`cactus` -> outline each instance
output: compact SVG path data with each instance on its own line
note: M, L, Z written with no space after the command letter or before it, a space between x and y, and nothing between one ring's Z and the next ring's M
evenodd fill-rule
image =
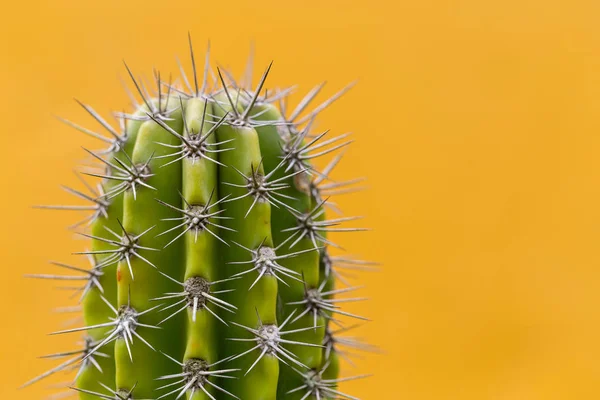
M63 361L24 385L29 385L62 370L76 369L76 378L69 385L81 399L245 399L250 400L355 398L338 390L338 382L363 376L339 378L339 361L349 356L340 346L369 351L369 346L336 335L354 327L344 325L350 319L366 319L342 310L339 304L363 299L344 295L357 289L344 278L342 268L367 269L370 263L328 254L339 246L328 237L328 233L364 230L338 226L356 217L326 217L326 208L339 213L329 196L353 191L358 180L335 182L328 177L351 142L346 134L331 137L314 129L315 117L349 89L350 85L309 112L308 107L324 85L319 85L307 94L291 112L286 111L289 89L268 92L265 85L272 65L267 67L256 86L252 86L252 61L247 66L243 82L238 83L229 72L219 67L215 75L209 64L209 47L203 71L197 70L191 39L189 43L193 75L190 80L181 67L182 86L163 80L155 70L156 91L152 98L145 84L125 66L134 87L134 113L116 113L120 126L116 129L87 104L79 104L109 133L108 137L64 119L69 126L109 144L105 151L86 151L99 168L80 172L100 181L95 188L80 176L87 191L64 188L90 205L40 207L92 211L88 217L76 225L78 234L90 240L90 249L76 254L87 256L92 266L88 269L57 262L53 264L74 275L30 275L34 278L81 281L79 305L66 311L83 310L83 325L53 333L84 335L80 349L48 356ZM320 172L312 160L337 152L332 161Z

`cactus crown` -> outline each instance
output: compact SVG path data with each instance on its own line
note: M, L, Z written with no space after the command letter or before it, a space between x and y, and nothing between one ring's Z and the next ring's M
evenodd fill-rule
M355 326L343 326L350 319L365 319L340 309L341 303L363 300L345 295L358 288L348 282L343 270L370 268L368 262L328 254L330 249L340 247L327 236L331 232L351 232L363 229L340 226L356 217L325 218L326 209L341 213L329 196L355 191L358 180L338 182L328 176L341 160L343 149L320 171L311 161L349 146L348 133L332 137L314 130L315 117L348 90L349 86L310 111L306 111L324 85L312 89L290 113L287 109L287 96L292 89L268 91L265 85L271 66L267 67L256 87L251 86L251 61L240 84L224 69L211 70L208 49L203 71L197 71L190 38L192 80L181 70L182 86L161 79L155 70L156 86L153 98L145 84L125 66L135 88L134 113L116 113L119 128L113 127L88 105L79 103L107 133L108 137L64 119L67 124L106 143L106 151L86 151L98 165L81 173L100 180L95 188L82 178L85 190L66 188L68 192L90 204L82 206L41 206L47 208L91 211L91 215L75 225L81 235L91 240L91 249L81 252L92 262L89 269L54 262L71 275L30 275L35 278L82 281L80 300L84 325L54 333L84 333L81 349L49 355L62 362L24 385L29 385L61 370L76 369L75 381L68 385L83 399L300 399L356 398L338 391L338 382L359 377L338 378L340 358L349 358L343 347L369 351L370 347L340 335Z

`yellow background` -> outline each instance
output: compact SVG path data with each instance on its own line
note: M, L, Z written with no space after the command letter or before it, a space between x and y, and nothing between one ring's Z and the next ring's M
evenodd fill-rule
M593 399L600 395L600 181L600 3L593 1L512 0L494 1L469 0L367 1L338 0L302 1L72 1L13 1L4 5L0 29L1 215L2 274L0 280L0 399L36 399L47 393L51 380L20 392L15 387L52 364L35 356L69 348L73 337L47 337L66 318L48 313L51 308L67 304L67 294L47 284L22 278L23 273L52 271L46 260L78 262L70 253L86 246L62 227L76 220L74 215L30 209L33 204L69 202L70 197L57 187L61 183L77 185L70 169L85 156L79 146L94 147L97 143L56 122L53 113L94 126L72 99L74 95L106 114L127 104L117 76L124 76L123 57L137 71L149 75L151 66L176 73L175 54L186 60L186 33L191 30L199 53L210 37L214 51L212 58L240 73L252 39L256 44L259 67L275 59L271 85L300 84L299 94L326 78L328 94L357 77L360 84L324 115L319 126L337 133L353 130L356 142L335 177L368 176L369 191L338 199L347 214L364 214L372 232L336 237L352 252L383 263L382 272L362 275L370 301L350 308L375 320L359 332L385 352L365 358L357 369L345 368L345 374L372 372L373 378L344 385L344 389L364 399L512 399Z

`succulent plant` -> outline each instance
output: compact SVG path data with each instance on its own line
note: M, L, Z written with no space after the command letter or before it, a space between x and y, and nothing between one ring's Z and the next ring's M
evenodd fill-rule
M30 275L36 278L83 282L78 289L84 324L54 334L83 334L80 348L47 356L61 363L23 386L63 370L77 370L71 389L82 399L296 399L355 399L337 389L340 381L359 377L339 378L339 358L347 356L343 346L368 350L367 346L339 335L354 326L343 326L350 319L365 320L340 308L341 303L362 300L347 294L355 290L340 273L342 268L367 269L370 263L328 253L338 246L327 236L331 232L351 232L363 229L339 226L355 217L326 217L326 209L339 213L329 196L353 191L360 180L332 181L330 171L340 162L345 147L351 143L347 133L332 137L314 129L315 117L349 89L343 89L311 111L306 111L324 85L313 88L290 113L286 98L292 89L268 91L265 85L271 66L266 69L255 88L252 84L252 61L248 65L243 82L238 83L226 69L211 70L207 49L205 68L197 71L190 38L192 80L181 70L182 85L163 80L155 70L156 89L152 97L144 83L125 66L135 89L133 114L115 113L119 126L115 128L87 104L79 103L107 133L108 137L64 119L71 126L108 144L106 151L86 151L97 165L80 172L99 180L95 187L82 178L86 191L66 187L67 192L90 203L86 205L42 207L72 210L89 210L91 214L77 225L78 234L90 240L91 250L78 253L89 258L90 269L54 262L68 275ZM312 160L327 155L335 155L323 170L316 169Z

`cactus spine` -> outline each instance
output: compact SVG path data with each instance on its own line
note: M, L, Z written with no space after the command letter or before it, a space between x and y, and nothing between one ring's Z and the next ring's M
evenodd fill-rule
M44 208L93 210L81 234L91 240L91 249L77 254L87 255L93 265L88 270L56 262L56 266L75 271L82 275L31 275L38 278L85 281L81 297L84 325L54 333L83 333L83 349L54 355L50 357L68 359L30 381L27 385L66 368L78 369L72 388L83 399L246 399L251 400L356 398L338 391L338 381L361 377L339 378L339 359L347 357L339 345L369 349L352 339L336 338L348 318L365 319L341 310L338 303L362 300L342 295L354 290L334 267L361 269L365 262L329 256L330 247L339 247L327 237L327 233L363 230L338 226L354 217L325 218L325 208L339 212L328 196L349 191L357 181L336 182L328 178L349 142L347 133L331 138L313 129L314 118L348 89L341 91L311 111L305 111L324 85L317 86L288 114L286 100L289 89L270 93L264 88L271 66L266 69L255 88L251 83L251 64L247 67L245 82L238 84L227 71L218 69L216 76L210 68L208 50L203 71L197 71L190 38L193 75L191 80L182 72L183 88L166 81L155 71L156 93L153 99L144 85L128 70L139 101L133 114L118 113L119 129L114 128L90 107L80 103L109 134L109 138L65 120L72 127L109 143L107 151L89 153L102 169L83 173L101 179L96 190L83 181L91 194L68 188L70 192L91 202L90 206L48 206ZM321 172L311 160L339 152ZM336 276L344 286L336 289Z

